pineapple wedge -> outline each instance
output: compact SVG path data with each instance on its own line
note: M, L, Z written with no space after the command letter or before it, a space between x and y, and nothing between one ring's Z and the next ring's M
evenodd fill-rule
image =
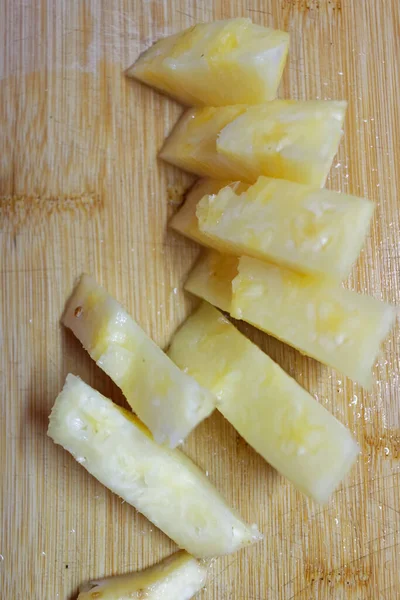
M173 216L169 222L169 226L178 232L205 246L210 246L211 242L210 238L202 233L199 229L196 213L196 208L200 200L207 195L216 195L224 187L229 186L238 194L245 192L251 185L246 183L215 180L206 178L198 180L192 187L186 195L185 201L182 207ZM214 247L218 245L213 239L212 246ZM221 250L226 246L222 243Z
M235 328L221 313L204 302L175 334L168 354L179 367L185 370L201 384L210 389L219 399L218 409L252 447L301 491L318 502L325 503L348 471L359 453L359 449L348 430L262 351Z
M358 256L366 236L374 210L374 204L364 199L282 180L260 177L254 185L241 193L236 190L236 184L226 186L217 193L212 192L201 199L197 206L198 227L211 246L231 254L251 256L288 267L300 272L328 277L339 282L347 277Z
M235 106L195 108L188 109L182 116L165 142L159 154L160 158L186 171L192 172L205 177L211 177L215 179L236 180L241 179L241 173L229 158L217 152L216 143L218 136L225 126L234 121L237 117L245 112L248 107L244 105L233 105Z
M232 295L231 316L244 320L262 330L284 341L310 356L336 369L367 388L371 387L372 379L371 370L379 353L381 343L389 332L396 318L395 308L372 297L356 293L339 286L331 285L323 281L247 257L240 257L238 267L238 274L232 282Z
M275 98L287 56L290 36L285 32L262 27L252 23L250 19L238 18L208 23L198 24L177 34L161 39L141 55L137 61L127 70L126 74L154 87L160 91L168 94L187 105L210 105L221 106L240 103L251 104L260 103Z
M232 511L206 477L183 453L156 444L145 426L131 413L117 406L78 378L70 374L51 412L48 434L56 443L62 446L98 480L143 514L181 547L194 556L202 558L231 553L261 538L255 526L247 526Z
M259 175L264 175L316 186L323 187L339 145L343 133L342 129L347 106L346 101L307 101L277 100L258 107L251 107L243 114L234 120L222 130L217 140L217 152L223 155L239 168L244 180L255 181Z
M185 170L203 176L226 180L238 180L254 183L260 175L268 176L316 186L323 186L340 142L347 102L333 101L298 101L276 100L262 105L195 108L185 112L166 141L160 153L161 158Z
M89 276L83 275L67 304L63 319L63 323L70 328L90 355L121 389L133 410L151 431L156 441L174 447L181 443L196 426L215 409L215 398L209 391L204 389L194 380L180 370L110 295Z
M185 285L186 290L228 312L235 318L243 320L298 349L302 352L344 373L367 388L371 386L371 370L379 353L380 345L391 329L397 315L396 308L371 297L347 290L326 280L317 279L308 275L302 275L289 270L248 257L237 258L221 254L213 249L202 255L191 272Z
M238 275L238 257L227 255L211 250L203 253L198 260L185 282L184 289L193 294L226 312L230 312L232 300L232 280Z
M205 585L207 574L207 566L201 561L197 560L184 551L179 551L158 564L143 571L109 578L99 581L90 582L80 593L77 600L125 600L129 598L139 600L189 600Z

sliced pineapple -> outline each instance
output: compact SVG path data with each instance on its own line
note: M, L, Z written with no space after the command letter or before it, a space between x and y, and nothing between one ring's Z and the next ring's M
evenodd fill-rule
M346 428L255 345L238 331L221 313L206 303L202 303L199 308L184 324L174 337L169 352L170 357L201 384L210 389L220 400L218 408L249 444L300 490L318 502L325 503L352 465L359 452L359 448Z
M226 255L213 250L203 252L189 275L184 286L185 290L203 299L224 311L230 312L232 300L232 280L237 276L238 270L238 257Z
M355 293L329 281L298 273L248 257L235 258L210 249L202 255L191 272L185 286L186 290L228 312L235 318L241 319L282 340L304 353L340 371L369 389L371 382L371 370L379 353L381 343L390 331L397 315L395 308L372 297Z
M259 174L322 187L324 185L343 133L342 129L347 105L346 101L308 101L278 100L259 107L251 107L243 114L235 119L222 130L217 141L217 152L232 161L242 174L244 180L255 181Z
M225 554L235 551L261 538L256 526L247 526L228 506L203 473L180 451L166 448L155 443L147 429L132 413L120 408L75 376L68 375L64 388L56 400L50 418L48 434L56 443L61 445L98 480L143 514L181 547L194 556L201 558Z
M232 295L231 316L244 320L291 345L308 355L338 370L369 389L371 383L371 370L376 360L382 342L389 332L396 317L395 308L367 295L361 295L336 285L331 285L324 281L248 257L241 257L238 266L238 274L232 282Z
M323 187L340 141L347 103L336 101L299 101L277 100L262 105L195 108L185 112L162 148L160 155L163 159L185 170L207 177L226 180L239 180L253 183L262 175Z
M99 581L90 582L80 593L77 600L125 600L129 598L139 600L189 600L205 585L207 574L207 566L184 551L179 551L158 564L143 571L109 578Z
M319 275L341 281L348 275L363 245L374 210L374 204L364 199L282 180L260 177L254 185L241 192L236 189L236 184L227 186L216 193L212 192L201 199L197 206L198 229L209 245L231 254L251 256L292 268L301 272Z
M225 181L208 179L199 179L193 186L186 195L185 201L183 205L173 216L169 222L169 226L180 233L204 245L209 245L209 238L199 231L198 220L196 214L196 208L198 203L205 195L212 194L216 194L227 185L231 185L237 193L245 191L250 185L237 182L233 183L229 181Z
M179 370L160 348L147 336L139 326L115 300L89 276L84 274L68 302L62 321L76 335L90 355L121 389L134 411L150 430L158 443L165 443L174 448L192 431L194 427L211 413L215 406L215 398L209 391L204 389L194 380Z
M189 105L209 105L220 106L243 103L254 104L275 98L282 74L288 52L289 36L286 32L266 28L252 23L250 19L238 18L208 23L198 24L177 34L161 39L139 57L137 61L127 70L126 74L176 98L180 102Z
M219 134L223 128L237 117L246 111L248 107L244 105L235 105L218 108L214 107L196 108L188 109L180 119L167 139L159 155L164 160L186 171L192 172L202 176L228 180L241 180L240 173L229 157L217 152L216 143Z

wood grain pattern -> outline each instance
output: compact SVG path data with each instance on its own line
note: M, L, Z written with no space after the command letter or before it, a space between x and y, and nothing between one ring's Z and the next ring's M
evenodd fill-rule
M124 78L121 72L158 37L201 21L234 16L250 16L256 22L291 31L291 52L281 91L283 98L344 98L350 101L345 136L330 176L330 188L366 196L378 204L371 235L349 282L350 287L398 304L400 300L400 231L398 199L400 122L398 109L400 8L397 0L222 0L199 3L194 0L0 0L0 96L1 386L0 597L5 600L73 599L80 582L149 565L170 553L174 544L147 521L96 482L69 455L46 438L47 416L69 370L118 402L124 402L120 394L58 322L75 279L84 271L92 273L119 299L158 343L164 346L193 304L181 291L182 282L198 251L195 245L166 230L167 218L173 213L175 200L191 178L156 160L157 152L182 108L147 88ZM375 385L371 393L246 325L240 327L354 432L364 451L354 471L325 508L314 505L295 491L241 440L230 425L217 413L199 427L184 447L246 519L257 522L266 535L263 544L218 561L202 599L211 600L233 598L251 600L396 600L400 586L400 504L399 329L393 332L376 367Z

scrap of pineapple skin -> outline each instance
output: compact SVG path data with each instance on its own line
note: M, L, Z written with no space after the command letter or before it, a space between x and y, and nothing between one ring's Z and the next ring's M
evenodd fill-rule
M153 566L139 572L125 574L91 582L82 587L77 600L125 600L125 598L155 600L188 600L205 586L207 575L207 561L196 559L185 551L179 551Z

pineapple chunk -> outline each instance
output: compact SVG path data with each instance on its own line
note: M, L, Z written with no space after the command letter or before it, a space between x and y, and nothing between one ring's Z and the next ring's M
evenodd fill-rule
M255 184L242 193L237 191L234 184L203 197L197 205L198 229L209 241L209 245L231 254L252 256L288 267L301 272L325 276L341 281L349 274L352 264L357 258L366 236L375 204L364 199L287 181L260 177Z
M161 39L139 57L137 61L127 70L126 74L154 87L160 91L168 94L187 105L210 105L221 106L240 103L254 104L275 98L282 74L288 52L289 36L286 32L266 28L252 23L250 19L239 18L208 23L198 24L177 34Z
M190 273L185 283L185 290L203 299L224 311L230 312L232 300L232 280L237 276L238 270L238 258L210 250L202 254L194 267Z
M159 155L162 159L186 171L192 172L202 176L218 179L236 180L241 179L240 172L229 158L217 152L216 143L219 133L238 116L245 112L248 107L243 105L236 105L218 108L214 107L196 108L188 109L180 119L167 139Z
M322 187L324 185L343 133L342 129L347 105L346 101L308 101L278 100L259 107L251 107L243 114L234 120L222 130L217 140L217 151L238 166L245 180L255 181L259 174Z
M235 318L243 320L298 349L302 352L342 372L369 389L371 382L371 371L383 340L388 335L398 313L395 308L366 295L361 295L324 280L301 274L248 257L238 258L221 254L214 250L209 250L202 255L191 272L185 286L186 290L228 312Z
M186 110L162 148L160 155L163 159L185 170L216 179L240 180L253 183L262 175L323 187L342 135L342 128L346 107L346 102L330 101L298 101L276 100L265 104L253 106L237 106L197 108Z
M150 430L158 443L165 443L174 448L205 418L212 412L215 406L215 398L190 377L179 370L176 366L112 297L89 276L83 275L68 303L63 318L63 323L70 328L96 362L122 390L133 410Z
M99 581L90 582L80 593L77 600L125 600L129 598L138 600L142 599L153 600L189 600L205 585L207 574L207 568L203 561L197 560L184 551L179 551L156 565L143 571L109 578Z
M198 220L196 214L196 208L199 201L205 196L209 194L216 194L225 186L230 185L238 194L248 189L249 185L238 182L233 183L229 181L225 181L208 179L199 179L193 186L186 195L185 201L183 205L173 216L169 222L169 226L178 232L204 245L209 245L210 241L208 237L203 234L199 231Z
M346 428L254 344L239 332L221 313L206 303L202 303L199 309L190 317L176 334L169 350L169 355L179 367L191 374L197 381L215 393L219 399L218 409L252 447L300 490L318 502L325 503L350 468L359 452L359 448Z
M117 406L75 376L68 375L64 388L56 400L50 418L48 434L56 443L61 445L98 480L143 514L181 547L194 556L201 558L230 553L259 539L260 535L255 526L247 526L231 510L203 473L182 453L156 444L148 431L133 414Z
M395 308L367 295L361 295L339 286L331 285L323 281L247 257L241 257L238 266L238 274L232 282L232 295L231 316L244 320L262 330L284 341L310 356L340 371L369 389L372 379L371 370L379 353L380 344L390 331L396 316Z

